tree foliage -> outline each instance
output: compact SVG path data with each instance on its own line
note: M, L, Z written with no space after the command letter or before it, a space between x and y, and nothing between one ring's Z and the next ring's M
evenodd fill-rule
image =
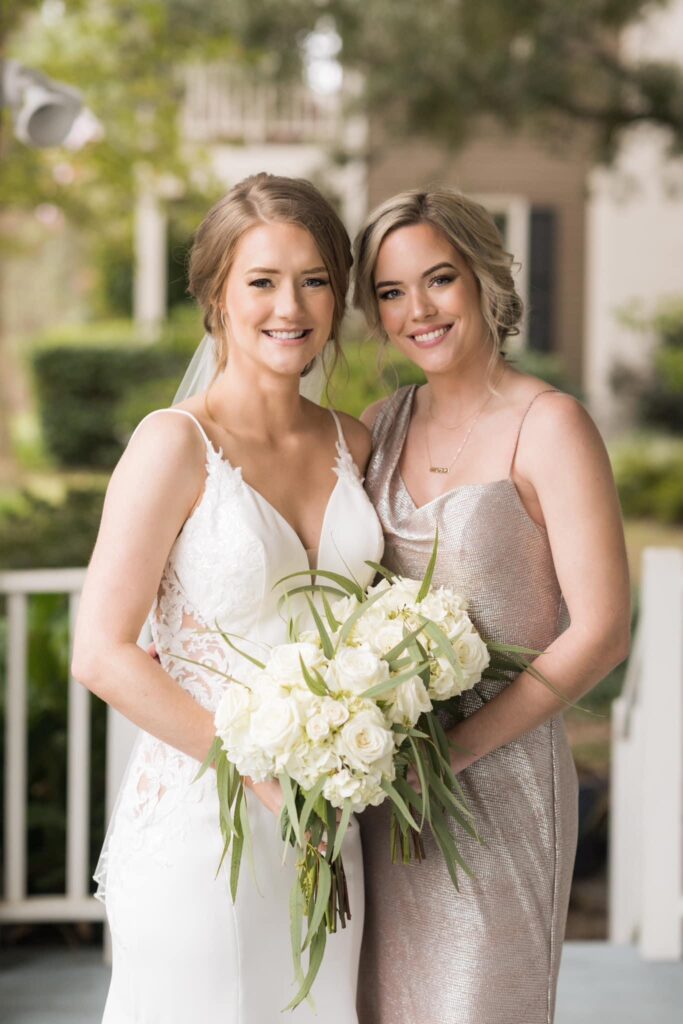
M343 41L343 62L364 72L369 106L392 129L430 137L453 145L461 142L485 114L512 129L531 123L547 135L563 137L570 121L591 127L598 156L611 157L622 130L641 121L661 126L669 132L675 148L683 149L683 69L679 63L628 59L619 46L620 33L641 18L667 6L668 0L453 0L417 4L412 0L329 0L320 4L305 0L233 0L233 30L246 45L258 45L285 55L293 53L303 33L312 30L322 13L332 19Z

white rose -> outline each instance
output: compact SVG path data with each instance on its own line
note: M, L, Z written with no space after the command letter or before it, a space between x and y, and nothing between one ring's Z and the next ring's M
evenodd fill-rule
M370 772L361 779L360 789L357 795L356 799L362 801L363 808L368 805L377 806L381 804L385 799L387 795L381 787L381 773L374 772ZM392 781L395 776L395 770L388 775L389 781Z
M475 632L469 632L461 635L453 644L453 649L466 677L466 681L463 688L470 688L481 679L482 672L488 665L490 661L489 653L481 637Z
M349 710L345 703L341 700L336 700L330 697L324 697L319 702L318 707L320 716L326 720L330 728L339 728L349 719Z
M217 734L221 737L226 747L234 745L238 736L242 735L248 730L251 714L251 704L252 698L249 689L237 682L231 682L225 689L215 714L215 726Z
M419 606L420 613L424 616L440 624L445 620L449 612L449 605L443 593L438 591L430 591Z
M372 643L375 635L387 620L387 615L383 610L375 606L370 606L366 612L358 619L354 625L352 632L352 636L354 640L360 643Z
M337 687L343 690L359 693L383 681L389 677L389 665L370 649L343 647L336 656L334 662Z
M468 615L464 612L459 611L454 613L449 613L444 620L440 624L441 627L451 641L453 641L464 632L472 630L471 622Z
M301 730L300 714L294 698L277 698L265 702L255 711L252 717L250 734L253 744L272 756L277 757L290 752L300 736Z
M392 693L392 699L387 711L388 718L391 722L398 723L411 727L415 725L421 714L432 710L432 704L423 682L417 675L400 684Z
M349 596L340 599L334 602L331 606L334 617L342 624L352 615L359 605L357 598L353 596Z
M357 778L345 767L326 778L322 793L323 797L327 800L335 807L342 807L345 800L350 797L353 798L359 793L361 786L361 781Z
M388 758L390 762L394 748L393 735L386 726L379 708L360 712L343 726L337 738L337 750L351 767L363 771L370 765ZM386 763L381 769L386 770Z
M377 631L371 641L372 648L381 654L385 654L402 641L404 633L404 627L401 619L394 619L386 621Z
M316 713L306 721L306 731L310 739L315 743L319 742L327 737L330 733L330 725L327 719L321 713Z
M446 658L440 657L432 662L432 671L430 679L429 693L433 700L445 700L458 695L462 692L462 688L455 675L453 668Z
M247 776L255 782L261 782L273 777L275 770L274 761L264 751L252 747L244 750L238 749L230 752L230 758L236 766L241 776Z
M277 682L288 684L300 681L303 676L300 661L302 659L307 668L318 667L323 661L323 656L319 647L312 643L299 642L279 645L273 648L265 670Z

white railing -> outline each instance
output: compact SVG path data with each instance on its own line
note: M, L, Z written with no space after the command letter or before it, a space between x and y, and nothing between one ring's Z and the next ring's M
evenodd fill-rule
M79 598L85 574L85 569L55 569L0 572L0 595L5 595L7 604L7 681L5 699L4 829L5 843L3 896L0 900L0 922L99 920L104 919L104 907L90 895L89 821L91 743L90 736L90 693L70 676L68 683L66 882L65 892L47 896L27 896L28 671L29 601L32 595L49 593L69 595L69 651L71 645ZM111 813L114 798L135 730L123 717L108 708L107 731L107 814Z
M609 883L609 938L616 943L636 943L645 960L680 960L683 956L683 550L650 548L644 552L639 623L621 697L613 703Z
M338 137L342 126L342 106L340 93L330 96L318 95L301 83L275 83L244 68L221 64L197 65L187 69L183 76L185 94L181 117L183 135L188 140L201 143L236 142L251 144L266 143L330 143Z

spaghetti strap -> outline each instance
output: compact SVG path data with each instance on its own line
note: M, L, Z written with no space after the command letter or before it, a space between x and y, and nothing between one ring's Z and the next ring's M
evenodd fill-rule
M348 446L341 426L341 422L338 415L334 410L330 408L329 411L335 423L337 431L339 444L343 449L347 450Z
M557 388L548 388L537 393L531 400L527 406L520 420L510 461L508 473L509 478L511 476L523 426L530 409L538 397L547 393L561 393Z
M215 448L198 419L194 415L188 411L183 409L171 407L169 408L154 410L145 416L136 427L131 437L132 438L143 423L152 416L162 413L169 413L180 414L189 418L194 423L202 437L208 450L212 453L215 452Z

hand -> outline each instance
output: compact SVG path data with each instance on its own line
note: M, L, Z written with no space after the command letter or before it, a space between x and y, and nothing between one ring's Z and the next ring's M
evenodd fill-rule
M251 789L266 809L279 818L284 803L284 799L280 783L276 780L272 780L259 783L254 783L250 780L244 779L245 785Z
M147 648L147 654L154 660L159 662L160 660L156 646L153 641Z

